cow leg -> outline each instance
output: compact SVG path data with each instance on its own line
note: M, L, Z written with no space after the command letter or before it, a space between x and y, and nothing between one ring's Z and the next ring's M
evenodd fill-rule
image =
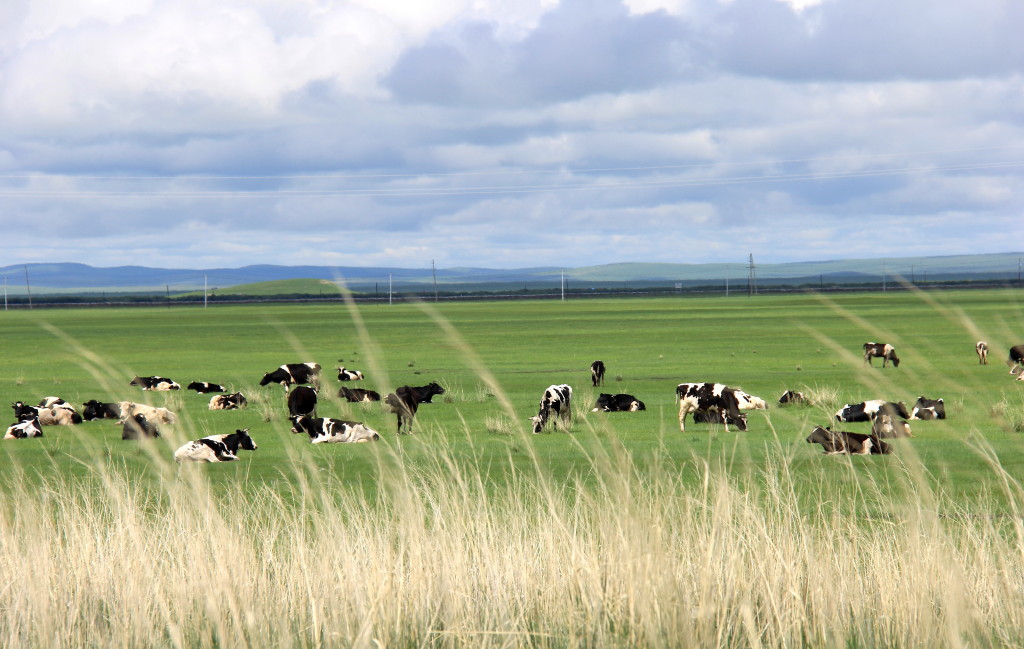
M684 425L687 414L689 414L690 410L688 405L684 399L680 399L679 420L680 431L682 432L686 431Z

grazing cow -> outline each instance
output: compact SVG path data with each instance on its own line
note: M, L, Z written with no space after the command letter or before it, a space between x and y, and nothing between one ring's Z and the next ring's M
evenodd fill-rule
M42 429L38 418L33 418L13 424L7 428L4 439L24 439L34 437L43 437Z
M247 399L239 392L231 394L226 394L216 395L211 398L208 408L211 410L233 410L247 407Z
M397 434L402 434L404 428L406 433L411 434L412 423L415 417L418 407L419 402L411 391L399 389L396 393L390 393L383 399L390 411L397 415Z
M144 390L161 391L180 390L180 385L170 379L157 376L145 377L135 376L129 383L129 385L140 387Z
M202 381L193 381L187 385L186 389L194 391L201 394L219 392L226 392L226 388L223 386L218 384Z
M605 366L603 360L595 360L591 365L591 373L592 385L596 387L604 384Z
M906 419L910 418L905 405L901 402L887 402L883 400L869 400L855 404L845 404L835 415L836 420L847 423L858 422L867 422L872 420L876 412L883 410L891 416L898 416Z
M532 433L539 434L553 415L558 416L555 425L568 429L571 424L571 403L572 389L568 384L550 385L545 391L541 399L538 415L530 418L533 423Z
M1009 353L1009 357L1007 362L1010 367L1010 374L1019 374L1023 366L1024 368L1024 345L1017 345L1010 348Z
M808 402L807 398L799 391L788 390L779 398L778 403L782 405L807 404Z
M381 395L376 391L358 388L354 389L343 386L338 390L338 397L343 398L347 401L352 403L363 402L375 402L381 400Z
M304 384L318 385L320 380L321 366L316 363L285 364L270 372L265 374L258 385L264 386L270 383L280 383L287 393L291 385Z
M176 414L166 408L149 406L128 401L118 402L118 407L121 413L121 419L127 419L136 414L141 414L145 416L147 420L153 422L164 423L173 425L176 421Z
M806 443L818 443L823 447L825 454L856 454L860 455L877 454L887 454L891 453L890 445L872 435L839 431L833 431L829 428L823 428L817 425L806 439Z
M435 395L441 395L445 393L445 389L436 382L431 382L430 384L418 387L402 386L396 389L396 394L404 398L403 392L418 403L432 403L432 397Z
M287 405L290 416L305 415L315 417L317 403L318 393L316 389L312 387L299 385L287 395Z
M946 414L943 399L928 399L921 395L915 402L910 419L930 420L937 419L946 419Z
M625 411L633 412L646 410L645 404L631 395L627 394L614 394L616 395L602 393L599 396L592 411L616 412Z
M82 415L84 420L89 421L100 419L120 419L122 415L119 405L116 403L100 402L97 400L91 400L83 403L83 411Z
M878 438L911 437L912 435L910 424L906 420L900 419L881 410L876 412L872 422L871 434Z
M239 449L254 451L258 448L256 444L249 434L248 429L237 429L235 433L214 435L188 442L177 449L174 454L175 461L179 463L185 461L208 462L221 462L238 460L238 453Z
M123 422L122 435L122 440L133 440L143 438L155 438L160 437L160 432L156 423L149 421L145 415L140 413L129 415Z
M349 370L343 367L337 367L338 373L338 381L348 381L363 380L363 375L361 371L355 370Z
M679 422L681 431L685 430L684 425L686 416L692 412L704 411L716 409L724 413L725 430L728 431L728 422L734 422L741 432L746 430L746 420L741 417L740 410L766 409L767 405L764 400L748 394L741 390L717 383L682 383L677 386L676 396L679 400Z
M312 444L327 443L349 443L371 441L377 441L381 438L378 433L361 422L353 422L327 418L315 418L303 415L291 416L293 433L308 433Z
M44 426L55 425L69 425L82 423L83 419L78 413L71 409L59 407L49 407L31 406L19 401L12 404L15 418L19 421L25 421L38 418L39 423Z
M864 359L867 364L872 364L872 358L880 356L883 360L883 368L891 361L895 367L899 367L900 361L895 352L894 348L891 344L885 343L867 342L863 344L864 354Z
M693 417L694 423L704 423L721 424L726 425L731 424L735 425L741 430L746 430L747 422L747 415L744 413L740 413L739 418L735 418L724 411L716 408L712 408L704 411L697 411L693 412Z
M978 341L976 344L976 352L978 356L979 364L988 364L987 360L988 352L988 347L987 342L983 341Z

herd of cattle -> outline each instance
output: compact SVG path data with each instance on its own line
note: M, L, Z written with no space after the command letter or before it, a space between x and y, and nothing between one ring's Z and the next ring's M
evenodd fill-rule
M912 436L909 420L946 419L944 401L920 396L909 413L904 403L874 400L844 405L833 417L840 423L871 422L871 433L855 433L816 426L806 441L820 444L827 454L884 454L892 451L885 438ZM35 407L18 400L12 406L17 422L8 427L4 439L22 439L43 436L43 426L78 424L87 420L114 419L122 426L122 440L160 437L159 424L175 424L176 416L171 410L128 401L111 403L91 400L84 403L81 414L68 402L58 397L46 397ZM316 416L322 366L312 362L283 365L265 374L258 385L280 384L284 389L292 433L308 435L312 444L378 441L381 435L363 423ZM679 407L679 430L684 431L687 416L692 414L694 422L736 426L741 431L747 430L747 410L766 410L765 400L722 383L678 383L675 394ZM396 433L410 433L419 406L446 392L436 381L422 386L402 386L383 397L375 391L341 386L336 396L350 402L382 402L397 418ZM188 442L174 452L175 461L219 462L237 460L239 450L257 450L247 428L228 434L217 434ZM568 429L572 418L572 388L567 384L550 385L542 394L538 414L530 418L536 435L550 424ZM229 410L247 407L247 400L240 392L230 393L223 385L196 380L185 387L200 394L212 394L209 410ZM646 410L644 402L630 394L600 393L592 410L596 412L634 412ZM892 344L870 342L863 344L865 364L878 357L898 368L900 361ZM181 385L160 376L135 377L128 384L149 391L181 390ZM1010 348L1008 363L1017 380L1024 380L1024 344ZM605 364L599 359L591 364L592 387L604 386ZM807 403L805 395L788 389L777 401L782 405ZM363 380L361 371L337 367L339 382ZM980 364L987 364L988 344L980 340L975 347Z

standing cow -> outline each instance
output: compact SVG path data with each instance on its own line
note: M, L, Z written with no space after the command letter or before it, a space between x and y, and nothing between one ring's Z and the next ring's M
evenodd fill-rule
M320 380L321 367L318 363L307 362L309 363L285 364L264 375L259 384L261 387L272 383L281 384L287 393L292 385L303 384L309 384L318 385Z
M595 360L591 365L591 373L592 385L596 387L604 385L604 378L606 369L603 360Z
M987 342L983 341L978 341L976 344L976 351L978 358L979 364L983 364L987 365L988 347Z
M890 344L886 343L867 342L863 344L864 354L864 359L867 364L872 365L872 358L879 357L883 359L883 368L891 361L895 367L899 367L900 361L896 354L894 347Z
M556 424L567 429L571 426L571 403L572 389L568 384L550 385L545 391L540 401L540 407L538 415L530 418L533 424L533 434L539 434L552 416L558 417Z
M714 409L722 412L721 419L728 432L728 422L732 421L742 431L747 430L746 421L739 411L753 409L767 409L764 399L750 395L739 389L729 387L723 384L706 382L704 383L682 383L677 386L676 395L679 401L679 418L680 430L684 431L685 417L691 413L707 411Z
M318 394L315 388L307 386L298 386L287 395L287 405L290 416L308 415L306 416L316 417L316 409L318 398Z

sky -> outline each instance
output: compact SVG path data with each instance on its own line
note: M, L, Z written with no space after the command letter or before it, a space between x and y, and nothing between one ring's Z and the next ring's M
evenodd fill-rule
M0 224L4 233L0 265L53 262L186 268L239 267L252 264L424 267L574 267L623 262L761 262L1024 251L1024 1L1004 0L241 0L6 0L0 3Z

